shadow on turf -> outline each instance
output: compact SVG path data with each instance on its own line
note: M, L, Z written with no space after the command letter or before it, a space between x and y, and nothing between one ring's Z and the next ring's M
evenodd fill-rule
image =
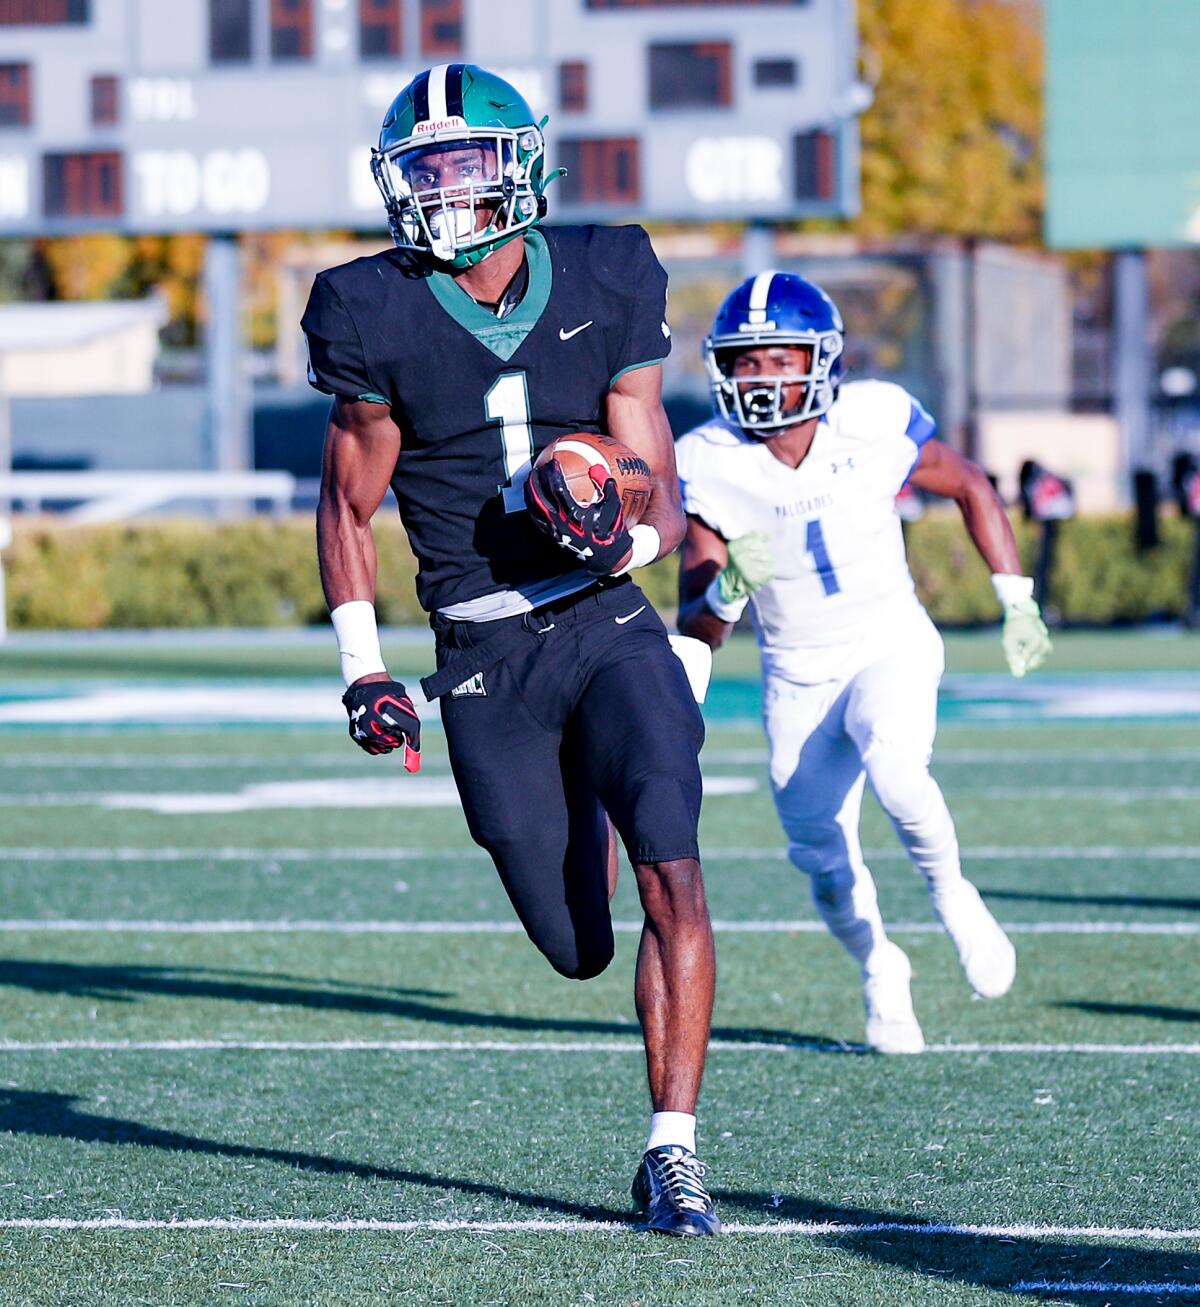
M1079 1000L1058 1002L1053 1006L1102 1015L1127 1016L1135 1016L1170 1022L1200 1022L1200 1009L1192 1009L1153 1004L1119 1003Z
M1200 911L1200 898L1188 897L1158 897L1139 895L1107 894L1062 894L989 889L980 886L980 893L989 899L1069 905L1085 905L1120 908L1138 908L1185 911Z
M1085 1281L1119 1284L1195 1282L1200 1295L1200 1253L1151 1247L1133 1248L1101 1243L1043 1243L1035 1239L963 1234L910 1234L903 1231L878 1231L867 1234L839 1233L819 1237L863 1260L903 1269L944 1282L950 1281L1003 1290L1034 1282ZM0 1132L113 1145L129 1145L228 1158L276 1162L302 1171L352 1176L510 1202L540 1212L583 1219L629 1222L631 1213L473 1181L283 1149L222 1142L78 1109L78 1097L54 1092L0 1089ZM783 1194L716 1190L726 1220L805 1222L868 1225L899 1223L916 1226L934 1224L904 1214L823 1203ZM1069 1301L1089 1304L1111 1301L1122 1294L1110 1290L1102 1294L1070 1292ZM1063 1301L1062 1290L1023 1289L1021 1297Z
M939 1280L1003 1290L1044 1282L1102 1282L1108 1285L1195 1284L1196 1299L1173 1292L1170 1301L1200 1301L1200 1252L1152 1246L1133 1247L1099 1242L1043 1242L1035 1238L969 1234L908 1234L903 1231L884 1231L867 1234L843 1233L822 1236L820 1242L838 1247L864 1260L907 1270ZM897 1223L914 1226L939 1224L910 1215L831 1204L778 1194L716 1190L725 1220L753 1218L782 1221L871 1225ZM1128 1297L1118 1289L1091 1293L1076 1290L1021 1288L1019 1298L1095 1305L1125 1301ZM1160 1301L1139 1287L1136 1302Z
M277 1162L304 1171L421 1186L432 1189L493 1198L548 1212L590 1220L629 1221L629 1209L618 1211L477 1182L292 1150L223 1142L77 1109L78 1097L54 1092L0 1088L0 1132L94 1143L130 1145L222 1157Z
M220 999L345 1010L357 1013L384 1013L407 1006L403 999L451 997L447 992L438 990L381 988L373 994L368 987L333 981L321 981L322 989L267 982L306 980L287 974L207 968L122 966L26 961L0 961L0 984L42 993L51 993L116 1002L132 1002L147 994ZM344 991L358 988L358 993Z
M297 982L305 978L267 973L205 968L83 964L60 961L7 961L0 961L0 984L32 991L122 1003L134 1002L147 995L226 1000L384 1016L443 1025L515 1031L632 1036L639 1030L635 1023L564 1017L536 1017L485 1012L436 1005L417 1000L455 997L444 991L380 988L354 994L345 983L328 981L282 984L266 983L275 980ZM714 1027L713 1039L761 1042L809 1048L818 1051L859 1053L863 1049L831 1038L772 1029L745 1027Z

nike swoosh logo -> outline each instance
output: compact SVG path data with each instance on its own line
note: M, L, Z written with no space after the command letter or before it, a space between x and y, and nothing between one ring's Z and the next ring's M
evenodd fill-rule
M560 327L559 332L560 341L567 341L584 330L593 325L594 320L590 320L568 332Z
M644 603L643 605L633 612L623 617L616 617L614 620L616 624L621 625L626 623L634 619L647 607Z

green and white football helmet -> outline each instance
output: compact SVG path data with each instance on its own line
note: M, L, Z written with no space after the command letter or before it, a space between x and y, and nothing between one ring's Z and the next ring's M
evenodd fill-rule
M386 204L390 230L396 245L458 270L470 267L541 219L545 212L544 188L560 171L545 176L543 128L547 119L536 122L526 100L506 81L476 65L447 64L422 72L395 97L384 119L377 148L372 152L372 172Z

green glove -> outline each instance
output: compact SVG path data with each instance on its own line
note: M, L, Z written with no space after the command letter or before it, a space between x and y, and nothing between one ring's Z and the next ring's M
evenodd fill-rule
M745 602L753 593L774 578L774 561L768 536L761 531L752 531L728 543L728 562L717 578L717 587L720 600L726 604Z
M1021 677L1040 666L1051 652L1053 646L1036 600L1029 598L1005 605L1002 638L1002 645L1009 669L1014 677Z

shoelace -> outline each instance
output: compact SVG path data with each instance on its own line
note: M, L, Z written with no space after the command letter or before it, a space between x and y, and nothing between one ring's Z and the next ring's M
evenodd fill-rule
M704 1213L712 1206L712 1200L703 1183L706 1167L692 1153L681 1156L669 1155L657 1160L657 1171L661 1183L676 1207Z

